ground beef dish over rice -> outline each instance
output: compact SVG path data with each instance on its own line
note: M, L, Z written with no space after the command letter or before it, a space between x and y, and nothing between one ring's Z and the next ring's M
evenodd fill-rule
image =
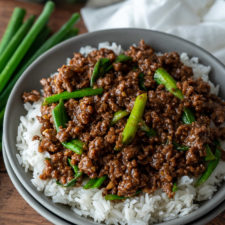
M84 179L101 177L106 175L107 177L101 187L102 196L113 194L126 197L137 198L136 193L141 190L141 195L146 194L155 195L161 190L166 193L166 197L169 201L175 197L176 193L173 189L175 183L179 184L180 180L186 177L197 178L206 170L207 164L205 160L206 154L206 144L210 147L213 153L215 152L215 140L225 140L225 128L223 124L225 120L225 103L212 92L215 88L203 78L194 76L194 64L189 61L190 67L182 63L179 53L173 52L157 54L152 47L141 41L138 46L131 46L123 53L133 59L125 62L115 62L117 55L114 51L106 48L92 51L88 54L75 53L73 58L69 61L68 65L63 65L54 76L40 80L43 87L43 96L46 97L66 91L70 92L90 86L90 81L96 62L101 58L109 58L113 67L105 74L97 79L93 88L104 88L103 94L77 99L64 100L64 105L69 118L68 123L57 132L53 120L52 111L58 103L41 106L41 113L37 118L41 125L40 134L34 135L33 140L38 142L38 152L50 155L45 161L44 169L37 179L46 180L51 179L65 185L74 178L74 172L72 167L68 165L68 158L71 159L71 164L76 165L83 174L74 185L74 189L81 187ZM147 126L154 129L157 134L149 137L143 130L138 129L135 137L130 144L123 146L122 141L122 133L127 122L126 116L113 125L111 121L115 113L121 109L131 113L136 97L145 92L147 92L147 101L143 116L143 119ZM185 99L181 100L165 89L164 85L158 85L154 79L154 73L160 67L164 68L177 82L177 86L183 93ZM61 143L79 138L84 144L82 154L80 155L64 147ZM182 121L183 111L185 107L191 109L195 114L195 122L186 125ZM37 102L40 98L40 93L34 90L23 94L24 102ZM148 91L144 91L140 87L140 73L144 73L144 85ZM177 144L181 146L188 146L188 151L178 151Z

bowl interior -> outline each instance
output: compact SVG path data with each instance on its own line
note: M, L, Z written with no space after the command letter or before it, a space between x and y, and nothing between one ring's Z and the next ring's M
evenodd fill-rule
M88 45L95 47L97 47L98 43L107 41L121 44L123 49L127 49L131 45L138 42L142 39L148 44L152 46L156 51L163 52L175 51L179 53L187 52L189 56L194 56L199 57L201 64L210 65L212 69L210 75L210 79L216 84L225 84L225 68L217 59L204 50L189 42L171 35L155 31L140 29L115 29L113 30L108 30L95 32L82 35L68 40L60 44L47 52L36 60L24 73L15 86L10 96L6 109L4 121L4 140L6 152L11 165L15 173L28 192L39 202L49 210L61 217L71 222L78 224L99 224L90 219L84 218L74 214L68 207L60 204L55 204L41 192L38 192L32 184L30 180L32 176L31 173L25 173L24 169L19 164L16 157L17 150L16 145L17 128L19 124L20 115L25 115L25 112L21 98L23 92L41 88L40 79L44 77L47 77L52 73L56 72L61 65L65 64L68 57L73 57L73 52L78 52L80 47ZM186 224L199 218L214 208L225 199L225 191L223 185L210 201L205 202L201 207L192 213L186 216L166 222L166 224ZM225 89L222 85L220 91L220 96L225 98Z

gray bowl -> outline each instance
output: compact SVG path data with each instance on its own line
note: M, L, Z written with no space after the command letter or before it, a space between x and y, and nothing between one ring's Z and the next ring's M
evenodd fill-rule
M17 178L10 165L5 151L4 145L2 150L4 163L8 174L13 184L19 193L29 205L41 215L51 222L56 225L72 225L72 223L66 221L49 211L34 199L26 190ZM200 225L205 224L210 221L215 217L225 210L225 201L223 201L223 202L208 214L190 224L195 225Z
M49 220L51 222L56 225L70 225L72 224L67 221L66 221L49 211L45 208L30 195L23 186L17 178L10 165L6 154L5 152L5 148L4 145L2 150L4 163L8 174L13 184L19 193L30 206L42 216Z
M15 86L10 96L6 109L4 121L4 140L6 152L10 163L16 175L27 191L43 206L57 215L73 223L82 225L91 224L97 224L93 220L81 217L75 214L67 207L60 204L55 204L48 198L44 194L37 191L30 181L31 177L31 173L25 173L24 169L19 164L16 157L16 143L17 129L19 122L20 115L24 115L25 111L23 107L23 103L21 99L21 95L24 91L28 91L34 89L40 89L41 87L39 82L40 78L49 76L49 74L54 73L58 67L65 63L66 58L73 56L73 52L79 51L80 47L88 45L95 46L100 42L108 41L111 42L116 42L122 45L125 50L127 48L134 43L138 43L140 39L144 39L146 43L151 45L156 51L167 52L169 51L186 52L191 56L196 56L200 58L201 63L212 66L210 78L214 83L219 84L225 83L225 68L222 63L206 51L195 45L187 41L174 36L159 32L141 29L115 29L113 30L107 30L84 34L66 41L53 48L36 60L24 73ZM180 225L192 222L207 214L222 202L225 198L225 190L223 185L219 191L215 194L211 200L202 204L200 208L188 215L160 224L175 225ZM222 87L219 95L225 98L225 88Z

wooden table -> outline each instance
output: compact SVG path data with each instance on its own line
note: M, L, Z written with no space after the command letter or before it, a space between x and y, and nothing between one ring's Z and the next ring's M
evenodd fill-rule
M41 216L28 205L18 193L11 182L7 174L3 161L1 153L0 154L0 225L11 225L15 224L20 225L50 225L51 223ZM42 6L38 4L19 1L11 0L0 0L0 38L1 38L12 12L15 6L24 7L27 11L27 15L34 14L38 15L41 12ZM55 10L51 18L49 25L53 31L56 31L64 22L68 20L71 14L80 10L83 5L81 4L75 4L73 5L58 5ZM208 225L225 225L225 212L213 219ZM82 20L76 25L80 29L80 33L84 33L88 31L87 30Z

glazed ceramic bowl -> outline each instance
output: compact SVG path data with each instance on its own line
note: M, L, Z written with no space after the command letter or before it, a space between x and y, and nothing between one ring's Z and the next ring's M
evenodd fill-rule
M10 178L13 184L19 193L28 204L36 211L42 216L49 220L51 222L56 225L70 225L72 224L65 220L64 220L48 210L32 197L26 190L20 182L16 176L10 164L6 155L5 149L4 145L2 151L5 167Z
M73 224L69 222L56 215L48 210L29 194L20 182L16 176L9 162L5 151L4 145L2 150L4 163L8 174L13 184L19 193L28 204L42 216L49 220L51 222L56 225L71 225ZM215 217L225 210L225 201L223 201L223 202L210 212L210 213L191 223L193 225L201 225L205 224L210 221Z
M19 164L16 157L17 150L16 145L17 128L19 124L19 120L20 116L25 114L25 112L21 98L21 94L25 91L35 89L39 90L41 88L39 80L43 77L48 77L50 74L55 72L61 65L65 63L66 59L73 56L73 52L79 51L80 47L88 45L97 47L98 43L107 41L121 44L124 50L134 43L138 43L142 39L148 44L152 46L157 52L164 52L175 51L179 53L186 52L191 56L195 56L199 58L201 63L206 65L210 65L212 69L210 75L210 79L216 84L225 84L225 66L209 53L197 46L187 41L174 36L159 32L141 29L114 29L112 30L106 30L85 34L68 40L58 45L47 52L37 59L24 73L15 86L10 96L6 109L4 121L4 141L6 153L11 166L17 177L29 194L33 196L44 207L62 218L79 225L97 224L91 219L78 216L69 207L59 204L53 203L51 199L46 197L43 193L37 191L30 181L31 177L31 173L25 173L24 169ZM223 185L218 192L214 195L212 199L203 203L200 208L186 216L169 221L161 224L176 225L186 224L195 221L217 207L225 198L225 186ZM221 85L220 96L225 98L225 87Z

